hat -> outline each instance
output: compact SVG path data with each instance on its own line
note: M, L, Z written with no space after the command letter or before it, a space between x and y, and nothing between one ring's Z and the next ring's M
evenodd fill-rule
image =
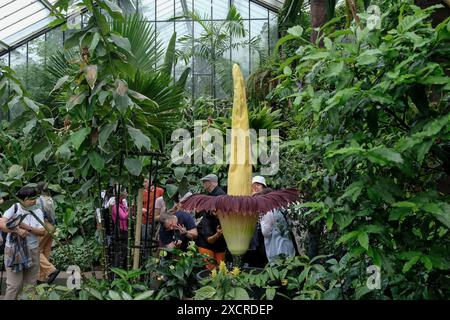
M204 181L209 181L218 182L218 178L217 175L213 174L209 174L199 180Z
M264 177L262 176L254 176L252 180L252 184L254 183L258 183L264 185L266 188L267 186L266 181Z

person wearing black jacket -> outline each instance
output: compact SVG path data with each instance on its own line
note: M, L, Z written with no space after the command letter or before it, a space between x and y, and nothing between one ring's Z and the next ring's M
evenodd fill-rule
M206 254L210 257L215 260L217 264L225 260L226 245L219 219L217 218L215 213L203 211L201 220L197 226L198 233L197 244L200 253ZM210 174L201 179L203 186L210 196L226 195L225 191L218 185L218 177L214 174ZM211 269L215 267L213 264L208 264L206 268Z

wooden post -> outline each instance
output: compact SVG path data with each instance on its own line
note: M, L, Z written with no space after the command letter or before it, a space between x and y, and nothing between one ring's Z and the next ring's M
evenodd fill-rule
M139 267L139 260L140 250L141 236L142 216L143 194L143 189L139 189L138 194L136 206L136 223L135 242L134 255L133 264L133 269L138 269Z

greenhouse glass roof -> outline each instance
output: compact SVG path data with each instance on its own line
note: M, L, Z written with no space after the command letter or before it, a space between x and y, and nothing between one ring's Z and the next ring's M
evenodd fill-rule
M52 5L58 0L0 0L0 55L4 52L9 50L16 45L24 40L33 38L34 35L47 28L48 24L55 18L50 15ZM283 4L284 0L252 0L250 1L265 7L273 11L280 9ZM79 14L75 10L79 1L74 1L68 13L68 16ZM213 7L218 7L223 6L223 0L213 0L211 3ZM158 0L158 5L163 7L166 2L168 6L173 3L173 0ZM194 0L199 3L196 5L201 5L202 1ZM236 0L228 0L232 3ZM127 0L133 2L137 2L132 0Z
M58 0L0 0L0 52L8 49L21 41L46 28L46 26L55 18L50 16L52 5ZM68 13L69 14L73 14L75 9L76 1Z

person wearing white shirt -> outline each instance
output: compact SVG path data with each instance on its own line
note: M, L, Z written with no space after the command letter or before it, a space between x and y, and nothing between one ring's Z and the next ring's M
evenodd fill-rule
M7 286L4 300L16 300L23 287L30 285L36 285L40 267L39 252L39 237L45 235L45 229L41 224L44 220L44 216L42 210L38 208L34 208L38 194L36 188L24 187L18 192L17 196L20 202L10 207L3 215L1 219L2 225L7 223L12 219L25 215L25 217L19 225L11 229L4 227L4 231L8 232L5 245L5 264L7 276ZM6 266L6 262L13 257L13 250L12 235L15 234L23 239L26 239L26 245L29 251L31 258L31 266L20 271L13 270L12 268Z
M293 242L289 235L288 223L282 213L277 208L266 213L261 219L261 230L264 237L264 242L267 258L270 263L274 261L279 255L283 254L287 256L295 256L295 250ZM263 190L260 194L266 194L271 192L271 189L268 188Z

